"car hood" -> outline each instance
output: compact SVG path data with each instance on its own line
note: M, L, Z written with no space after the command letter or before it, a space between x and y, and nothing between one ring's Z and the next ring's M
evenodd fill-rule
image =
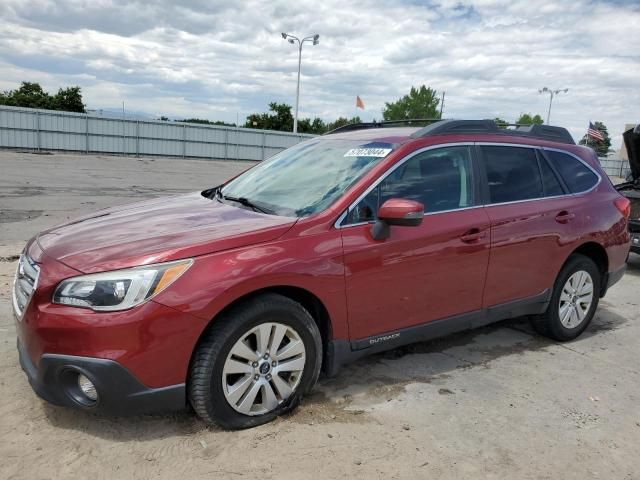
M623 135L625 145L628 155L633 181L640 179L640 124L633 129L627 130Z
M221 203L214 199L207 199L198 192L190 194L136 203L104 210L43 232L36 239L46 255L84 273L91 273L179 259L265 242L278 238L295 224L296 218L268 215Z

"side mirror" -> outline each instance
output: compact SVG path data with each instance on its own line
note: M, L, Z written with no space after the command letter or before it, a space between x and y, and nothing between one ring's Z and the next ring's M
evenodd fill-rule
M386 201L379 209L377 215L377 219L372 228L371 233L374 240L384 240L389 237L390 225L403 226L417 226L421 224L424 216L424 206L419 202L406 199L393 198Z

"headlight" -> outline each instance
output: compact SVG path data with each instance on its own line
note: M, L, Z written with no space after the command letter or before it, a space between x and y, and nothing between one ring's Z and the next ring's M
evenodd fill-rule
M128 309L137 306L163 290L171 284L185 272L193 264L192 259L178 261L87 275L70 278L61 282L55 290L53 298L54 303L92 309L96 311L115 311Z

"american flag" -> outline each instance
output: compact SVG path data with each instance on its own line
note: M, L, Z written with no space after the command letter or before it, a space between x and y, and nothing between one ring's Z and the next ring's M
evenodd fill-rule
M590 122L589 121L589 126L587 134L588 136L598 140L600 141L604 141L604 137L602 133Z

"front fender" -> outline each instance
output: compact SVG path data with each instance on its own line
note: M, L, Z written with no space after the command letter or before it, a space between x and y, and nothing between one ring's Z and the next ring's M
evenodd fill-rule
M348 338L344 264L340 232L332 229L302 238L298 237L275 241L265 244L221 252L196 258L193 266L168 289L155 297L155 301L208 321L212 320L229 305L256 291L277 287L293 287L305 290L317 297L329 314L334 338Z

